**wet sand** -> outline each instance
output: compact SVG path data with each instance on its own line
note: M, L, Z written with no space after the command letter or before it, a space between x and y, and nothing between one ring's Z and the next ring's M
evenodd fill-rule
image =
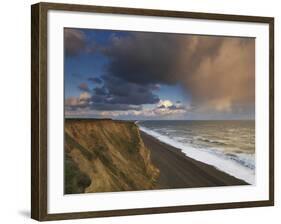
M210 187L217 186L249 185L245 181L238 179L211 166L195 160L188 157L178 149L174 147L161 142L149 135L141 131L141 136L145 145L151 152L151 158L154 165L157 166L160 171L160 175L155 189L180 188Z

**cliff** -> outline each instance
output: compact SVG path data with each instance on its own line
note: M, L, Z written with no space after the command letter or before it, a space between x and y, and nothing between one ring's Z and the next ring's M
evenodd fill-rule
M118 121L108 119L104 120L80 119L65 119L65 193L100 192L126 191L133 190L140 190L153 189L159 176L159 171L152 163L150 159L150 151L145 147L140 135L139 129L134 122Z

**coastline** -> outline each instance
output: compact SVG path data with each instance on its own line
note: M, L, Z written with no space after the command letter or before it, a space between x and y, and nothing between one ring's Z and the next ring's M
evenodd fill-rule
M160 170L160 176L156 184L155 189L187 188L206 187L225 186L246 185L250 185L244 181L239 179L219 170L212 166L195 160L187 156L179 149L165 143L164 143L140 130L141 137L146 147L150 150L152 163Z

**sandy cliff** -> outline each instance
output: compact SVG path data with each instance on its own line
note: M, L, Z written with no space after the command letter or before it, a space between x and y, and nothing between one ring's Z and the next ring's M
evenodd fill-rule
M138 190L153 189L155 185L156 181L159 176L159 171L152 163L150 159L150 151L145 147L140 135L138 127L132 122L108 120L72 119L66 119L65 124L65 193L98 192L132 190Z

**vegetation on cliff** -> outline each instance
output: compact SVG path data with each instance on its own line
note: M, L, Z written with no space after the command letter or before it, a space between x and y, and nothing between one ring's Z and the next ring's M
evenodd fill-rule
M137 125L133 122L106 120L78 119L65 119L65 194L88 192L108 192L119 191L140 190L153 189L159 175L159 171L152 163L150 159L150 151L145 147L140 135Z

